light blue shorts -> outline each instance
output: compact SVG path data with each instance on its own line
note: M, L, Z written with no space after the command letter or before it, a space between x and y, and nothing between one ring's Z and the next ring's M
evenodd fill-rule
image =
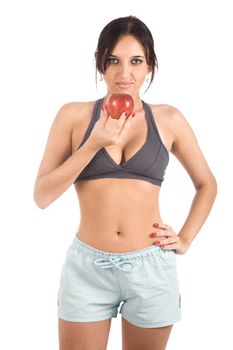
M87 322L104 320L113 317L117 317L119 307L119 311L125 319L134 325L147 328L162 327L170 325L181 320L180 295L179 291L176 264L176 255L174 250L163 250L159 246L153 245L149 247L138 250L125 253L111 253L96 249L80 240L75 236L72 243L68 248L62 270L60 280L60 286L58 292L58 310L57 314L58 318L69 321L78 322Z

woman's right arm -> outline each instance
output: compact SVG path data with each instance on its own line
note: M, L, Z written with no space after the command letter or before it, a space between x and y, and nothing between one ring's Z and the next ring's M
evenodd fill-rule
M47 142L34 187L34 199L37 205L42 209L47 207L67 190L74 182L77 177L91 160L100 148L95 145L90 137L73 155L72 152L72 146L71 142L72 138L72 121L74 116L78 109L77 103L67 103L58 112L53 122L49 133ZM80 113L82 113L82 109L85 104L80 104Z
M110 145L121 143L130 128L133 116L126 117L124 112L119 119L109 118L108 114L105 108L101 111L100 117L94 126L89 137L83 145L72 155L72 130L73 120L77 118L77 109L79 115L86 115L85 107L86 103L70 103L65 105L60 109L55 118L50 130L46 146L34 187L34 199L37 205L42 209L44 209L65 192L74 182L77 177L88 164L100 148Z

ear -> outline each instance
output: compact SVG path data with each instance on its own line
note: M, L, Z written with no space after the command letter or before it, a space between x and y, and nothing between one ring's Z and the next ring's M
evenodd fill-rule
M95 55L95 59L97 59L98 54L98 50L96 48Z
M151 73L152 71L152 67L148 65L148 69L147 74Z

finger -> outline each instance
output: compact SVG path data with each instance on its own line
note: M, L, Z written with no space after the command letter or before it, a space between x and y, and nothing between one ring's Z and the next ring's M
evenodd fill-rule
M120 138L124 138L124 135L127 134L128 130L130 127L132 122L132 118L134 117L131 116L127 118L124 123L120 131L119 136Z
M173 244L164 245L160 246L162 248L160 249L167 250L176 250L178 248L177 243L173 243Z
M163 242L166 242L164 241L168 239L168 236L158 236L160 237L156 237L155 242L160 242L157 244L161 244L159 243L164 244L166 244Z
M109 125L115 129L116 129L120 130L125 121L126 115L125 117L125 113L122 113L119 119L115 118L114 118L109 115L108 122Z
M127 117L126 116L125 112L123 112L120 117L117 121L121 129L122 127L123 126L125 122Z
M131 115L125 119L123 126L124 128L129 129L132 123L133 115Z
M156 223L155 222L152 226L159 229L168 229L173 230L172 227L164 223L160 222Z
M175 237L169 237L171 238L166 238L162 240L163 239L158 239L153 243L160 246L162 247L160 248L165 248L167 246L172 247L170 246L174 246L173 245L178 243L178 239Z
M176 232L171 229L156 229L156 231L158 234L158 236L166 236L170 237L172 236L176 236Z
M132 112L127 116L131 116L134 117L136 114L136 112L132 111L134 112Z
M177 234L173 231L169 230L164 231L166 230L160 230L156 229L156 232L152 232L150 235L150 237L154 238L155 237L172 237L176 235Z

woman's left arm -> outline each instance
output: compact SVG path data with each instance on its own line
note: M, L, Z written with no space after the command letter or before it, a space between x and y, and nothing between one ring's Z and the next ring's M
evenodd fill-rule
M171 106L172 110L170 122L172 123L171 127L174 132L173 136L173 141L171 151L187 171L194 185L196 192L191 205L189 213L179 233L174 237L169 237L162 242L164 249L174 249L177 254L184 254L189 247L207 218L213 205L217 192L217 182L206 161L200 148L195 135L192 129L182 114L179 110Z

